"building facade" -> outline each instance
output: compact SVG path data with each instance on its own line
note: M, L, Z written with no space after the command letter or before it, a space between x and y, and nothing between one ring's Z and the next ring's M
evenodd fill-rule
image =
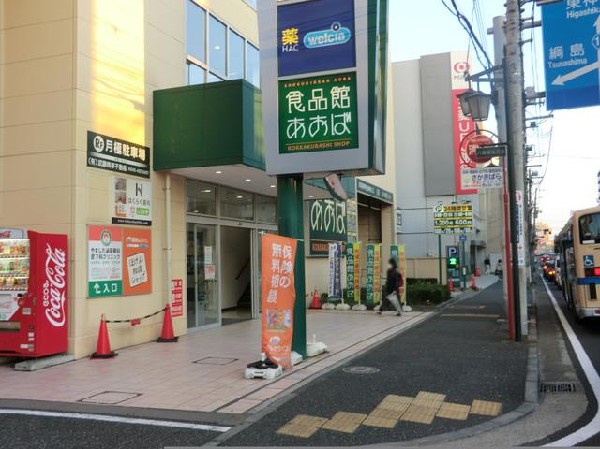
M116 321L140 318L161 310L172 298L173 289L182 291L183 301L172 319L177 336L193 329L260 317L260 235L277 230L276 179L266 175L257 106L260 102L259 42L255 0L56 0L0 1L0 163L0 227L17 227L69 236L69 352L79 358L94 352L100 315ZM353 217L344 238L389 245L395 242L394 154L388 156L386 175L343 180L353 200L343 206ZM157 339L162 322L162 314L142 319L136 327L126 323L110 325L111 343L115 349ZM168 121L169 107L182 107L191 117L190 151L156 152L155 140L182 124ZM311 254L307 237L307 289L327 290L326 258ZM312 200L333 200L318 182L304 183L307 231ZM107 233L123 261L110 265L93 258ZM143 242L143 256L127 252L136 240Z

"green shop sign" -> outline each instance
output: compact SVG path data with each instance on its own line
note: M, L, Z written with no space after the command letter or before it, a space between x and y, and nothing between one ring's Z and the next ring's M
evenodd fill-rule
M279 81L279 153L318 152L336 150L354 149L359 147L358 127L356 73L348 73Z
M387 203L393 204L393 193L387 191L379 187L362 180L358 179L357 180L356 188L358 192L363 194L380 200Z
M320 199L307 202L309 205L309 255L313 255L327 256L329 253L329 243L347 241L347 203L329 199Z

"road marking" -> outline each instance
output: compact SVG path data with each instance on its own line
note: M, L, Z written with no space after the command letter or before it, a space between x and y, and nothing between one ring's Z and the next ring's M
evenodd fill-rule
M574 331L567 320L558 304L556 299L545 280L543 280L545 287L565 332L571 344L579 362L589 382L597 402L600 403L600 378L591 361ZM598 433L598 429L600 429L600 407L590 422L573 433L557 441L544 445L547 446L574 446L582 442L587 440Z
M144 425L162 427L179 428L210 431L224 433L231 429L231 427L227 427L189 423L173 421L156 420L150 419L122 417L121 416L81 413L54 412L31 410L7 409L0 409L0 415L20 415L50 417L75 419L90 420L117 423Z

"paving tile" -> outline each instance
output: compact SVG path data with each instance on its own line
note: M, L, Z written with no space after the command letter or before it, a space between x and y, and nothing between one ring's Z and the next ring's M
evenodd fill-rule
M406 411L407 407L413 402L413 398L404 396L388 395L383 400L379 405L378 408L382 408L392 410L396 410L402 412Z
M382 408L379 407L373 410L369 415L369 417L373 417L398 420L403 413L409 408L409 404L401 404L405 406L405 408L401 410L400 408L394 410Z
M404 421L424 424L428 425L432 423L436 415L436 411L431 408L421 406L411 405L405 413L401 416L399 420Z
M292 424L297 425L311 427L320 427L328 421L328 419L322 417L307 415L298 415L292 419L288 424Z
M418 399L429 400L443 402L447 396L443 394L429 392L425 391L420 391L417 395L415 399L420 400Z
M365 420L362 425L371 427L386 428L390 429L395 427L398 423L398 419L393 419L374 416L371 413Z
M498 402L478 400L474 400L471 407L470 413L475 414L489 416L498 416L501 412L502 408L502 404Z
M276 430L276 433L284 435L297 437L306 439L311 437L315 433L320 429L317 427L312 427L304 426L293 424L288 424Z
M440 408L443 402L443 400L432 399L420 398L416 397L412 403L412 405L420 406L430 408L435 410L436 412Z
M463 421L467 419L471 408L470 406L461 404L444 402L441 406L436 415L438 417L449 419L457 420L461 420Z
M354 413L338 412L333 418L322 425L323 430L324 429L347 433L352 433L356 431L363 421L367 418L367 414Z

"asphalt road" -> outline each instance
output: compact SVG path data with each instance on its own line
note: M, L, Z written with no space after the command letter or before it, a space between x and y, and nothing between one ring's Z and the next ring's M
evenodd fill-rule
M389 394L414 397L421 391L446 394L446 401L470 405L474 399L502 402L503 413L513 410L522 403L527 360L527 345L507 341L507 332L498 319L503 314L501 284L497 284L420 325L391 339L345 365L320 377L303 388L256 423L242 430L220 444L230 446L350 446L408 440L453 431L489 420L488 416L470 415L466 421L437 418L429 425L401 421L392 429L362 426L352 434L322 429L307 439L276 434L278 429L299 414L303 414L331 418L337 412L369 413ZM342 369L350 366L372 367L380 370L374 374L349 374ZM385 316L381 319L395 319L395 316Z
M588 355L596 371L600 373L600 320L590 320L577 323L571 311L567 309L562 293L555 285L548 285L581 344ZM586 383L585 388L590 404L584 416L580 418L574 426L570 426L570 430L574 430L585 425L598 410L598 404L593 398L593 394L589 385ZM600 428L594 437L586 441L579 444L579 446L600 446ZM580 378L584 378L581 369L580 371ZM571 352L572 357L576 360L572 351Z
M93 449L99 448L124 449L157 449L172 446L198 447L220 435L215 432L198 430L103 422L79 419L14 415L0 415L1 430L0 435L0 448L15 449Z

